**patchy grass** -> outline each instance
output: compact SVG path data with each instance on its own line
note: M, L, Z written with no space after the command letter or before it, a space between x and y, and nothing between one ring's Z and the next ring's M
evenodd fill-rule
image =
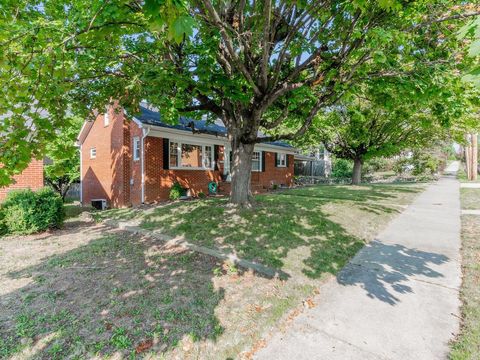
M265 333L316 291L323 281L334 274L401 209L401 204L408 204L421 189L418 185L377 185L373 186L320 186L257 196L254 210L231 210L222 198L187 202L178 202L146 209L123 209L96 213L99 219L110 216L139 222L143 227L185 237L192 242L217 248L281 269L288 275L285 280L267 278L209 257L164 244L157 240L110 229L100 224L86 223L74 218L68 220L65 230L33 236L4 238L0 245L0 358L111 358L219 359L248 357L248 350L260 343Z
M227 207L227 199L209 199L198 201L172 203L144 211L114 210L98 214L103 217L112 217L118 219L133 219L140 223L141 227L175 236L183 236L189 241L200 245L219 249L227 253L233 253L242 258L258 261L268 266L281 269L287 273L298 270L311 278L319 278L326 273L334 274L369 240L379 231L388 220L402 209L402 205L408 204L422 187L410 184L403 185L325 186L316 186L257 196L255 209L251 210L237 210Z
M78 202L76 203L69 201L71 202L65 202L64 205L65 215L66 213L66 219L75 218L82 214L84 212L88 212L92 211L92 207L82 207Z
M474 215L462 215L462 259L463 279L461 291L462 307L462 329L460 334L452 345L452 350L450 356L451 359L459 360L478 359L480 352L480 239L480 216ZM463 190L475 190L469 193L468 205L475 201L480 203L480 189L462 189L462 206L463 208L465 199Z
M461 199L462 209L475 210L479 210L480 208L480 188L461 188L460 191L460 195Z
M460 182L469 183L479 183L480 181L480 177L478 180L474 181L472 181L468 180L466 171L465 170L465 164L461 163L460 166L460 167L457 173L457 178Z
M0 358L32 358L36 359L146 357L173 359L223 359L236 356L260 338L265 329L275 324L284 314L313 292L312 285L265 278L210 257L166 245L153 239L134 236L99 225L68 223L72 227L58 232L29 236L4 238L0 244Z

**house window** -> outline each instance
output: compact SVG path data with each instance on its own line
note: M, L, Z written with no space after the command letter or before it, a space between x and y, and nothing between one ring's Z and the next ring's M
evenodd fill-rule
M174 142L170 142L169 152L169 162L170 168L199 169L213 169L213 151L211 145L202 145Z
M286 157L287 155L283 153L277 153L276 164L277 167L286 167Z
M91 159L95 159L96 157L96 148L91 148L90 151L90 157Z
M262 171L262 162L261 164L262 159L261 152L259 151L254 151L252 157L252 171L258 172ZM233 165L233 153L234 152L230 151L230 158Z
M259 151L254 151L252 157L252 171L256 171L257 172L261 171L261 155Z
M204 148L203 167L208 168L212 168L212 158L213 154L212 150L212 146L205 146Z
M169 163L170 167L178 167L178 146L179 144L175 142L170 142L169 157Z
M187 168L202 168L202 146L199 145L183 144L181 146L181 162L180 166Z
M140 145L140 141L139 137L134 137L133 140L133 158L136 162L137 161L140 159L140 151L141 153Z
M107 127L109 125L110 121L110 117L108 111L108 109L104 115L104 126Z

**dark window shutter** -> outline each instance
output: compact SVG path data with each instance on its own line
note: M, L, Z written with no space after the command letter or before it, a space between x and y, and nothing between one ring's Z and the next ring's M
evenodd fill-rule
M262 168L262 172L265 172L265 162L266 164L265 157L266 159L265 153L267 152L263 151L261 153L262 164L261 165Z
M233 160L233 151L229 151L229 156L230 164Z
M215 170L217 171L219 170L218 161L220 149L220 146L218 145L214 145L214 156Z
M163 138L163 169L169 169L169 139L167 138Z
M279 166L278 165L278 153L275 153L275 167Z
M286 166L288 169L289 165L289 155L288 154L284 155L286 156Z

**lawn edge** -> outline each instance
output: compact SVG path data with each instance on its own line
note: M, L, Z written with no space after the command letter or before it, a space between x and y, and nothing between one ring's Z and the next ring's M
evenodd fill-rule
M124 222L111 219L107 219L102 221L105 225L116 228L134 234L140 234L144 236L152 237L165 243L183 247L196 252L206 255L211 256L223 261L229 261L236 265L247 269L251 269L255 272L270 278L288 279L289 275L281 270L268 267L260 263L239 258L234 254L227 254L215 249L197 245L191 243L183 236L172 237L163 233L151 231L140 227L130 222Z

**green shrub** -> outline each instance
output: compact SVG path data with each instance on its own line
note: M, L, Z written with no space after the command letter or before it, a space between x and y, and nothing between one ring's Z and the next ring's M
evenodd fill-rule
M185 194L185 189L183 189L181 185L177 182L175 182L171 188L170 190L169 197L172 200L177 200L182 196Z
M372 158L365 162L365 168L366 166L370 167L372 172L382 172L391 170L391 164L389 160L383 157L374 157L376 158Z
M428 175L426 176L433 175L438 170L441 164L440 160L429 152L427 151L415 151L411 159L413 167L412 174L415 176L423 176Z
M35 192L28 189L24 190L19 190L10 192L0 209L1 228L4 233L13 234L29 234L53 228L59 228L63 223L65 216L62 198L50 188L45 188Z
M351 178L353 174L353 162L349 160L337 158L335 158L332 163L332 171L331 176L335 178Z
M206 194L203 192L201 190L198 194L198 197L204 199L202 198L206 198Z

